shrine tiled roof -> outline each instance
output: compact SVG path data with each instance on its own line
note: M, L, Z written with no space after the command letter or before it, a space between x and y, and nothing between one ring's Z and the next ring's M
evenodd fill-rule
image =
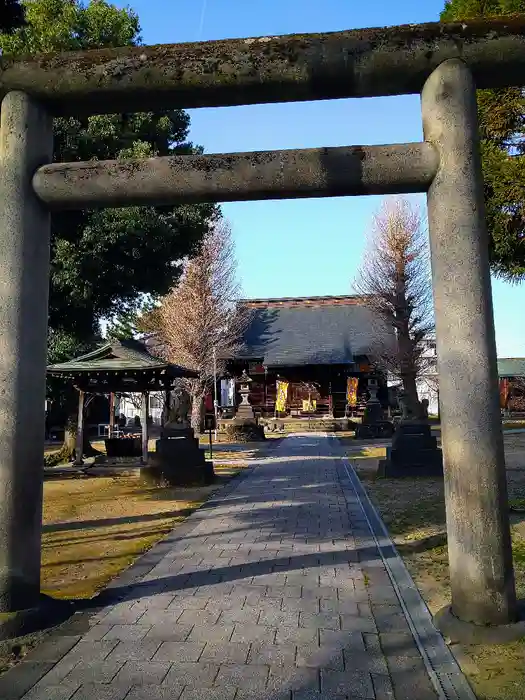
M392 337L385 328L381 327L370 308L357 297L322 297L309 299L261 300L250 300L245 302L250 309L251 317L249 325L244 334L243 348L235 354L237 359L260 360L267 367L317 365L345 365L354 363L356 358L370 354L370 349L383 339L385 343L391 342Z

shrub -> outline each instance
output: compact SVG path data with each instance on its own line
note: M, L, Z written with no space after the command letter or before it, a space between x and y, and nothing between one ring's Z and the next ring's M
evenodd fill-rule
M242 443L263 441L266 439L263 426L252 423L241 423L233 422L226 426L225 434L228 440L234 442Z

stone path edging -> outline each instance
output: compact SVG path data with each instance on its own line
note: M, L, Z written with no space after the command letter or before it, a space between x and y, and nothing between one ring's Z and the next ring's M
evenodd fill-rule
M383 522L360 481L350 461L346 458L341 462L349 483L358 497L365 517L369 525L372 537L382 559L407 620L432 682L441 700L476 700L476 697L452 653L433 624L431 615L400 556L397 551Z

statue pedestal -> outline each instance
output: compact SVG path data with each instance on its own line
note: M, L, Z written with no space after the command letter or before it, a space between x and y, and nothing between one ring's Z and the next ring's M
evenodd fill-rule
M161 438L156 441L156 451L149 454L147 466L141 469L141 477L148 483L155 485L187 486L200 485L207 485L213 482L214 476L213 463L205 460L205 451L201 449L192 429L180 424L167 424L161 430Z
M442 451L437 446L436 437L432 435L430 426L426 421L406 420L400 423L394 434L391 447L387 448L386 459L381 461L378 468L378 476L390 478L403 477L432 476L443 476L443 468Z
M173 422L171 423L167 423L161 427L161 431L160 433L161 439L168 438L179 438L183 437L196 440L194 436L194 430L190 427L188 423L177 423ZM198 439L197 442L198 445Z

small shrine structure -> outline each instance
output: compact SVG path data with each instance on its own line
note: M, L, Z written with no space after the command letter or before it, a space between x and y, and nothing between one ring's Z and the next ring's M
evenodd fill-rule
M148 402L149 392L165 391L165 416L169 413L171 392L177 379L184 378L195 378L199 375L195 371L168 362L151 354L143 343L133 338L123 340L111 340L96 350L66 362L48 366L47 373L71 382L79 393L77 444L75 464L82 464L83 449L84 416L85 396L91 394L104 394L110 396L110 403L113 407L115 393L140 393L142 397L141 404L141 460L145 465L148 455ZM112 437L112 423L115 415L110 410L110 440Z

